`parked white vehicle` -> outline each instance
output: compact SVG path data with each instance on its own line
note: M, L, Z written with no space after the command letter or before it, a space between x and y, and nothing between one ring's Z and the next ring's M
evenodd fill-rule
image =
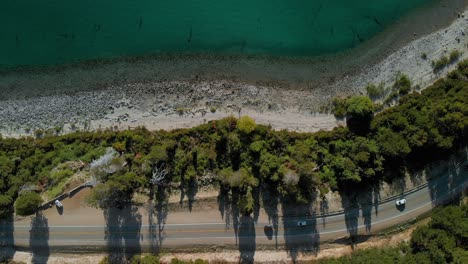
M401 206L406 204L406 199L402 198L403 199L397 199L396 202L396 206Z
M59 200L55 200L55 205L58 207L63 207L63 205Z
M297 226L302 227L307 225L306 221L298 221L297 224Z

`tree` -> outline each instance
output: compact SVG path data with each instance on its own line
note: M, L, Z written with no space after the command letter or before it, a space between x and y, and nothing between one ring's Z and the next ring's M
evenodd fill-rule
M347 100L347 114L352 118L358 119L364 121L368 121L372 119L375 108L373 103L370 98L362 96L353 96Z
M252 194L252 188L249 186L247 189L246 193L240 197L238 204L239 208L244 216L248 216L249 215L253 212L254 204L254 200Z
M0 219L4 218L5 217L10 213L11 213L11 209L13 201L13 199L12 197L8 195L3 194L1 195L0 196Z
M254 120L248 116L242 116L238 121L238 122L237 126L240 131L244 133L249 134L256 129L256 124Z
M43 201L39 194L35 193L37 192L28 191L21 194L18 198L15 203L15 209L17 214L23 216L31 215L31 214L35 213Z
M425 226L416 229L412 236L410 243L414 253L423 252L427 252L430 256L433 263L443 263L447 262L449 263L453 260L452 253L456 246L454 239L450 236L443 230L435 229Z
M398 92L400 95L405 95L409 93L411 89L411 82L407 75L401 74L400 73L395 82L394 87Z
M377 143L383 155L387 157L394 158L403 158L410 153L411 149L407 141L401 134L393 132L390 128L381 127L378 131L376 138Z
M373 103L370 98L362 96L354 96L349 98L347 102L347 114L348 118L347 120L347 124L350 130L351 131L357 134L367 134L372 120L375 107Z

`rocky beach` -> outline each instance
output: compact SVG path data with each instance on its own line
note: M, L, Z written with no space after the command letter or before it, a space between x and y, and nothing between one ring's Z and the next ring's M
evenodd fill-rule
M149 59L135 62L123 61L84 66L69 67L59 70L24 70L0 73L0 134L15 137L32 134L38 129L46 130L55 128L60 134L77 130L120 129L142 126L152 129L169 129L189 127L230 115L250 115L259 123L269 125L276 129L285 129L297 131L313 131L330 129L344 123L329 114L331 98L366 93L365 87L369 84L382 84L390 88L399 73L406 74L417 87L424 88L455 67L455 62L435 73L431 62L456 50L461 52L460 60L468 57L468 10L451 10L452 23L429 34L413 32L410 40L400 47L384 49L387 53L376 55L376 51L368 49L374 63L355 66L352 71L342 71L342 75L331 78L328 72L320 69L320 61L287 61L282 67L279 61L271 61L272 68L265 68L263 73L252 71L243 75L240 69L257 69L268 64L267 60L237 59L229 66L219 64L219 58L204 70L203 65L209 64L210 60L199 59L198 64L181 61L170 65L163 61L153 62ZM395 34L396 29L390 28L388 32L356 50L354 55L361 54L366 46ZM285 77L289 71L297 72L293 81ZM172 73L181 73L180 78L165 78ZM332 67L330 61L323 60L323 68ZM228 68L233 69L230 76L225 73ZM349 62L344 61L338 67L345 67ZM218 65L221 69L219 74L214 70ZM408 26L403 19L401 27ZM252 75L258 76L258 80L253 80ZM313 78L317 72L319 77ZM271 79L272 74L277 78Z

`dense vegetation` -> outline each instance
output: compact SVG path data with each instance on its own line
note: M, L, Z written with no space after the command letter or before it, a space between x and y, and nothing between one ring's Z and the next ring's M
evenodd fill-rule
M416 263L421 264L440 263L468 263L468 205L460 206L450 206L443 208L438 208L433 212L431 221L428 226L423 226L419 227L415 230L409 243L404 243L395 248L390 248L362 250L357 251L350 256L334 259L327 259L317 262L321 264L339 264L370 263L387 264L400 263L409 264Z
M119 206L130 201L135 191L145 192L153 186L175 186L187 191L210 172L214 172L215 180L226 191L238 194L240 209L245 214L251 213L253 204L259 200L253 198L261 186L266 186L283 199L294 202L307 202L315 193L324 194L331 189L335 190L358 185L364 185L384 179L391 180L408 166L413 166L449 152L454 148L466 144L468 133L468 60L460 63L458 69L420 93L413 93L400 97L399 104L374 116L374 106L367 97L354 97L348 100L345 109L349 117L347 127L339 127L330 132L304 133L274 131L269 127L257 124L248 116L238 120L233 117L211 122L194 128L151 132L143 128L118 132L112 131L80 132L59 136L55 136L45 133L42 138L0 139L0 215L11 213L13 204L26 185L38 186L55 194L63 190L63 179L80 170L84 170L99 182L90 198L90 203L98 207ZM404 88L402 94L408 92Z

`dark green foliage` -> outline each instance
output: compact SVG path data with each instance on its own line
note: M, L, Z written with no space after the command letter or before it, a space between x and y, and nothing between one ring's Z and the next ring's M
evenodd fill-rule
M27 191L29 192L23 192L17 199L15 203L15 209L17 214L23 216L25 216L30 215L35 213L42 202L42 197L41 199L40 195L35 192L31 192Z
M457 61L462 54L461 52L457 50L454 50L450 53L449 58L450 63L453 63Z
M345 117L347 113L346 108L347 110L347 99L343 98L334 98L332 104L333 105L332 112L337 118L341 118Z
M417 264L422 263L432 264L433 263L466 263L468 255L468 205L459 207L455 206L451 206L436 209L432 214L432 220L428 226L419 227L413 232L410 244L404 243L397 247L382 248L376 248L356 251L350 256L333 259L326 259L315 262L316 263L356 264L361 263L391 264L396 263L406 264L411 263Z
M385 88L383 83L382 83L378 85L373 84L369 84L366 88L367 94L371 99L376 99L380 98L384 95L385 91Z
M363 96L352 96L347 101L347 124L350 131L356 134L364 136L364 135L368 134L371 121L374 116L375 107L373 103L370 98Z
M424 60L428 59L427 58L427 53L423 52L421 55L421 58Z
M447 56L442 56L441 58L435 61L432 61L432 65L434 73L435 72L437 72L443 69L449 64L450 60Z
M243 215L250 215L253 211L254 204L254 200L252 196L252 188L249 186L247 189L246 193L240 197L238 206L240 210Z
M395 82L394 86L395 90L397 90L400 96L408 94L411 90L411 82L408 77L408 76L400 73Z
M448 57L446 56L442 56L439 60L433 61L432 60L432 65L434 72L437 72L443 69L450 64L452 64L456 62L460 57L462 54L461 52L457 50L452 50Z
M373 102L367 97L361 96L352 96L354 97L350 97L347 101L347 106L346 111L348 116L355 119L364 120L371 120L375 109L374 106Z

